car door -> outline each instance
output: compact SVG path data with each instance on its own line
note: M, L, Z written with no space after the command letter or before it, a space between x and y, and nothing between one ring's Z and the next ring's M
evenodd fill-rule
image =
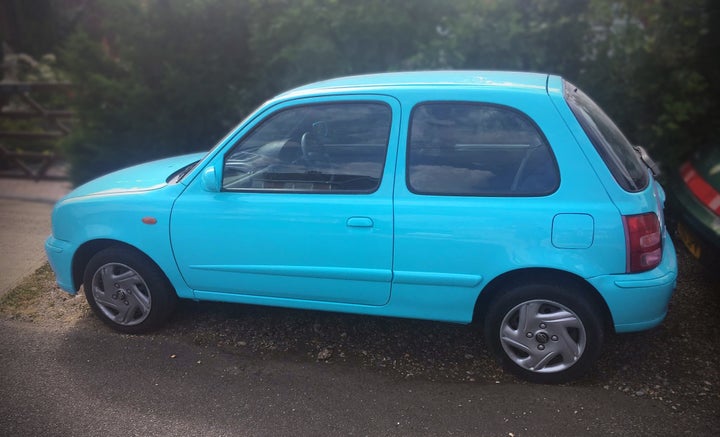
M390 297L393 233L392 186L397 148L399 103L390 97L365 95L296 100L275 106L243 128L238 141L230 141L211 162L205 172L218 173L221 184L218 192L209 191L201 176L196 178L176 201L171 218L171 241L178 265L186 281L200 298L226 300L228 295L244 295L262 298L285 299L383 306Z

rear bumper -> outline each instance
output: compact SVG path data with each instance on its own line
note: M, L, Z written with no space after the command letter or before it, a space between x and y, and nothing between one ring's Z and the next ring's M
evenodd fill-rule
M58 286L65 291L71 294L76 294L77 290L74 286L72 278L72 257L75 249L73 245L67 241L59 240L50 235L45 242L45 250L50 264L56 276Z
M615 331L619 333L646 330L654 327L660 324L666 316L668 304L676 285L678 267L675 248L667 233L664 238L664 248L663 259L660 265L651 271L635 274L607 275L590 278L589 282L598 290L605 300L609 308L612 318Z

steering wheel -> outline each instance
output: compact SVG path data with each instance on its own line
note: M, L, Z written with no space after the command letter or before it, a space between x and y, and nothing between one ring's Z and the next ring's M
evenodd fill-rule
M300 143L301 152L302 152L303 159L309 162L323 160L327 158L322 146L315 136L311 132L307 132L302 135Z
M300 144L301 150L303 157L308 158L312 155L315 148L317 148L317 142L314 138L311 133L305 132L301 138Z

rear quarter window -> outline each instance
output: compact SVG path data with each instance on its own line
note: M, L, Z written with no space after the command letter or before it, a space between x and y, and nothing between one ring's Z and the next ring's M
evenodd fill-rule
M430 102L417 105L413 110L408 145L407 178L408 189L416 194L470 196L538 196L547 195L555 191L559 184L559 173L555 159L544 135L528 116L512 108L489 104L465 102Z
M581 126L617 182L625 190L631 192L638 192L646 188L649 182L648 170L633 147L618 127L591 98L569 82L565 82L565 88L564 92L566 101Z

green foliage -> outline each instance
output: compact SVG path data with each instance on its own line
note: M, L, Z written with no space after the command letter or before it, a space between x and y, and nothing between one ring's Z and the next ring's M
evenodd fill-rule
M249 57L244 13L233 1L187 0L183 1L127 2L101 2L101 15L113 18L102 22L99 30L92 35L79 31L67 41L61 57L73 81L78 84L75 102L80 123L63 145L71 163L71 176L74 182L81 182L103 173L135 163L169 155L207 149L249 109L246 87Z
M251 0L252 9L251 32L251 45L258 84L267 95L301 84L316 80L335 76L395 70L403 67L404 62L418 51L429 35L434 35L437 21L448 7L444 2L436 0L416 0L412 2L392 0L299 0L295 1L279 0Z
M467 69L495 69L529 71L540 71L574 76L579 72L584 52L583 39L588 23L585 17L588 0L546 0L540 1L512 0L490 0L480 1L466 0L452 20L446 20L445 30L453 37L445 39L451 44L445 51L454 54L455 62L450 66Z
M0 41L7 43L15 52L28 54L32 56L39 56L45 54L54 41L61 35L58 18L51 6L53 0L4 0L4 4L0 4L0 18L7 18L12 20L12 25L9 21L7 26L0 25Z
M588 88L592 95L612 116L632 141L645 145L657 159L663 160L667 165L675 166L680 159L703 143L713 138L712 129L714 114L711 110L719 95L710 93L710 76L703 74L699 62L712 53L702 50L701 43L709 31L709 8L712 2L704 0L685 0L681 2L670 2L659 0L628 0L610 3L597 0L592 3L593 29L594 36L589 47L593 56L587 60L585 69L577 78L578 85ZM717 56L713 56L717 70Z
M560 74L587 90L621 126L633 142L642 143L670 166L699 144L717 137L718 84L710 80L718 75L717 3L712 0L617 0L363 0L130 0L124 1L98 0L86 15L91 18L65 44L60 59L78 88L75 102L81 123L64 145L72 165L72 177L76 183L129 164L173 154L206 149L251 108L279 91L307 82L340 75L407 69L500 69L540 71Z

